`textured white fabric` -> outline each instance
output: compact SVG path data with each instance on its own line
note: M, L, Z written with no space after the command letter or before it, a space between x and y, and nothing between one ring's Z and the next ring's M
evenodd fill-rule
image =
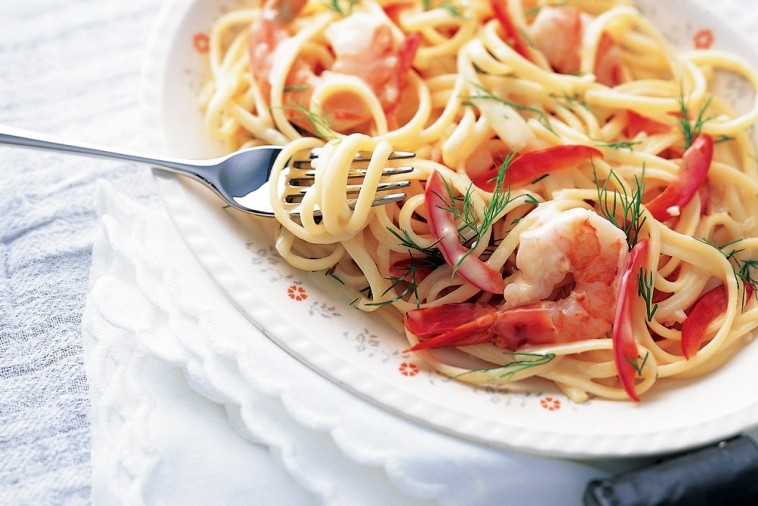
M225 505L242 496L253 502L268 503L272 495L291 494L286 504L375 505L465 504L500 505L507 496L509 504L579 504L586 481L606 472L587 464L530 456L491 448L449 437L416 425L365 402L311 371L263 336L232 304L190 253L164 213L138 205L106 186L100 196L103 231L94 245L91 291L85 316L85 362L93 399L92 432L93 436L94 498L102 504L109 495L151 505L166 497L181 498L181 504L204 504L213 493ZM208 343L225 341L231 356L215 353ZM226 406L231 422L227 421L213 400ZM246 441L232 435L232 426ZM270 482L280 485L278 489L261 484ZM178 484L170 476L184 476ZM234 355L247 357L235 362Z
M86 294L93 233L96 229L95 182L99 179L110 180L133 199L153 206L158 205L150 172L131 165L0 146L0 505L88 504L90 492L90 461L89 406L81 340L81 317ZM0 5L0 123L93 142L131 148L139 147L140 127L138 88L145 41L161 2L157 0L1 0Z

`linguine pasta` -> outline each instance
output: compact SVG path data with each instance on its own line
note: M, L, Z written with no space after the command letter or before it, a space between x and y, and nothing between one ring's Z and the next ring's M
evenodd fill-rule
M754 336L758 327L758 166L750 136L758 115L758 72L740 56L708 49L675 54L656 29L629 1L447 0L269 0L261 7L233 10L215 21L210 36L210 80L202 98L207 129L229 151L265 143L285 146L272 172L271 197L278 223L276 250L297 269L330 272L362 311L379 311L407 335L410 349L443 374L479 385L506 384L535 377L552 381L571 398L637 399L660 379L695 377L723 365ZM288 164L316 146L323 149L312 165L316 179L301 198L286 198L286 180L298 175ZM372 207L379 181L411 179L401 203ZM725 75L743 84L749 100L735 110L718 92ZM390 159L393 149L416 153L411 174L382 176L382 168L408 163ZM350 168L357 153L371 154L359 193L346 190L357 181Z

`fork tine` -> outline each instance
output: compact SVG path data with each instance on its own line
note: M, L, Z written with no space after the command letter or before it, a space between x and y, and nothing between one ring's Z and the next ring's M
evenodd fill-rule
M292 186L309 186L315 178L316 171L312 169L297 175L297 177L292 177L289 181ZM414 168L410 166L403 166L401 167L386 167L383 169L381 177L385 177L406 174L413 172ZM367 173L367 169L351 169L347 175L347 179L361 179L365 177Z
M310 169L312 160L318 158L319 148L314 148L311 152L310 158L307 160L295 160L291 162L290 166L299 169ZM388 160L392 161L401 160L408 160L415 157L415 153L398 151L394 151L389 155ZM371 154L357 153L353 159L353 163L363 163L371 161Z
M389 155L389 160L397 160L415 158L415 153L410 152L398 151L394 151ZM367 161L371 159L371 153L358 152L354 158L354 161ZM321 148L312 148L310 155L310 159L318 158L321 152Z
M391 203L403 201L407 196L405 193L395 193L376 198L374 200L372 203L372 207L374 207ZM349 201L352 202L351 207L354 207L356 201Z
M404 200L408 196L404 193L394 193L390 194L379 196L373 200L372 207L379 206ZM289 204L299 204L302 200L302 194L291 194L284 197L285 202ZM353 209L357 203L357 199L348 199L348 206ZM291 213L297 213L297 210L290 210Z
M377 186L377 192L382 192L399 190L410 185L410 181L393 181L389 182L380 182ZM307 192L311 185L307 184L305 185L297 184L297 180L290 180L290 187L297 190L299 193L303 194ZM350 184L346 186L346 195L357 195L363 186L359 184ZM313 180L306 180L309 182Z
M411 172L415 169L411 166L400 166L398 167L385 167L382 172L382 177L387 176L406 174ZM368 169L362 168L352 167L348 173L348 177L362 177L366 175ZM315 169L310 169L305 171L302 177L307 178L314 178L316 173Z

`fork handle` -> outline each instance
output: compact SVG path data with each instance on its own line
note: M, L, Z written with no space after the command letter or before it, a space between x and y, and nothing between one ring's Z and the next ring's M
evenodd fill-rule
M156 166L175 172L197 177L196 173L190 172L182 161L163 158L150 157L134 152L123 150L107 148L93 144L67 140L44 134L0 124L0 144L72 153L76 154L129 161ZM192 162L196 165L202 165L203 161Z

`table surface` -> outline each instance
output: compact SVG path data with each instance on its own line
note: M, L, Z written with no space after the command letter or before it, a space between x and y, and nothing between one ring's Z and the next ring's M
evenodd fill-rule
M81 319L88 287L92 237L97 224L96 181L106 178L129 197L151 206L159 206L150 171L128 164L0 146L0 362L0 487L0 504L87 504L90 500L90 448L88 387L82 364ZM161 5L161 0L3 0L0 4L0 123L65 137L122 148L137 148L140 144L139 84L145 43Z

